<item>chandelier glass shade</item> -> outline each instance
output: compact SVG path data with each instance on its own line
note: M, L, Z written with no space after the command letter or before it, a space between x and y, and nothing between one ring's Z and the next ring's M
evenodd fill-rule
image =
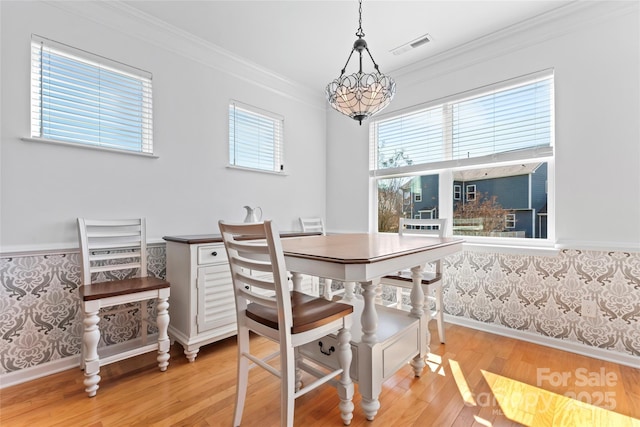
M395 94L396 87L394 81L391 77L381 73L368 48L362 28L362 0L360 0L359 17L360 25L355 35L359 37L354 43L353 48L339 77L326 86L326 96L330 105L339 112L352 118L362 124L362 120L369 118L389 105ZM359 55L359 71L353 74L345 75L348 64L355 51ZM371 73L363 73L363 54L365 50L371 60L375 71Z

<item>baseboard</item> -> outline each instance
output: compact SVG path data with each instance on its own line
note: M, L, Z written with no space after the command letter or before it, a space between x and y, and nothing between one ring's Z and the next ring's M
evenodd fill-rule
M499 325L485 323L470 319L444 314L445 323L446 322L507 337L513 338L553 348L570 352L601 360L615 363L635 368L640 367L640 358L632 355L599 348L579 343L562 340L555 338L536 334L531 332L518 330Z
M39 365L0 375L0 389L23 383L73 368L78 368L78 373L79 377L83 374L80 370L80 354L49 362L44 363Z
M57 373L66 370L74 368L78 368L78 375L82 375L80 368L80 355L76 355L49 362L43 363L39 365L0 375L0 389ZM99 353L102 366L115 362L127 357L152 351L148 349L140 350L142 339L143 338L139 337L128 341L98 348ZM152 334L147 336L147 340L152 343L157 342L157 334ZM123 355L128 352L128 356Z

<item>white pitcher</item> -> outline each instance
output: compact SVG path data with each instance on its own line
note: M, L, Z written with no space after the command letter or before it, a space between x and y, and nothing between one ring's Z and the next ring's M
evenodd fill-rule
M246 216L244 220L245 223L253 223L260 222L262 218L262 209L259 207L252 208L249 206L243 206L246 210ZM259 215L257 212L259 209Z

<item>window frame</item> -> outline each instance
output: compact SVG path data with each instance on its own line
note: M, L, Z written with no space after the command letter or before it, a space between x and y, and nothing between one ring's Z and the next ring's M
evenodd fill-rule
M472 201L476 201L477 187L475 184L470 184L465 186L465 201L469 202Z
M282 175L287 175L284 156L284 116L241 102L231 99L228 105L228 130L227 153L227 168L263 173ZM244 164L237 164L237 160L232 161L232 157L235 152L232 147L232 110L238 109L247 114L252 115L252 120L269 122L275 128L273 137L274 141L270 153L273 157L272 167L268 169L267 168L255 167ZM259 150L259 147L253 146L252 150ZM233 132L235 132L235 121L233 127Z
M555 251L555 187L555 81L553 69L548 69L454 95L381 115L370 122L370 216L371 220L369 230L377 234L378 215L377 199L378 181L384 179L438 174L440 178L439 217L452 218L455 192L453 181L454 171L503 166L534 162L547 164L547 179L546 183L547 197L547 238L496 237L482 236L458 236L466 241L465 246L471 249L484 251L492 249L507 253L516 253L547 254L549 250ZM483 95L487 91L499 91L544 78L550 78L549 120L550 134L549 146L520 150L515 154L508 152L476 159L447 160L431 164L411 164L393 168L377 169L377 152L375 126L378 121L387 120L416 111L427 109L434 105L457 101ZM448 221L447 232L451 235L453 221ZM464 197L460 188L460 200Z
M153 93L152 74L144 70L34 34L32 34L30 43L31 49L30 59L31 63L30 98L31 113L30 122L30 136L21 138L23 141L48 143L52 144L154 158L159 158L154 152L155 148L153 138ZM97 82L98 87L106 87L110 84L109 75L114 75L124 83L111 86L117 89L114 93L119 97L125 97L130 83L136 83L136 91L129 92L137 104L133 104L135 108L116 107L113 113L118 115L115 123L118 130L97 137L91 135L91 130L107 127L109 118L98 112L92 119L85 115L74 115L72 111L76 101L58 111L68 115L69 120L78 120L83 126L73 128L78 130L78 137L55 135L55 126L65 126L65 119L50 120L52 130L44 130L43 117L52 115L47 112L53 107L45 108L45 92L42 86L54 81L50 74L44 79L43 51L54 59L67 62L77 69L70 69L69 74L62 74L62 82L68 85L73 83L73 73L79 73L82 68L100 76ZM100 106L107 102L107 96L101 91L90 102L89 76L86 80L77 80L76 92L80 101L87 99L90 105ZM129 126L140 139L129 144L123 139L118 141L117 134L121 131L119 126ZM57 89L46 96L67 96L63 89ZM109 135L118 142L108 142ZM129 110L131 114L124 114L122 110Z
M454 201L463 199L462 198L462 186L459 184L454 184L453 187L453 199Z

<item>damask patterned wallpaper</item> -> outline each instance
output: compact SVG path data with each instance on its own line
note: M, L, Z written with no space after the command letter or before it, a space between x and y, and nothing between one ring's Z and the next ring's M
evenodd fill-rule
M444 302L445 311L452 315L507 327L632 355L640 356L640 253L564 250L556 257L542 257L466 252L447 258L445 263ZM582 302L584 298L595 300L598 308L596 317L586 317L582 315Z
M81 272L79 253L59 254L17 257L13 258L4 257L0 259L0 374L11 372L74 355L80 354L82 330L82 316L78 291ZM132 305L132 309L103 317L100 323L101 333L100 345L122 342L140 335L139 315L136 307ZM148 273L157 277L165 277L165 246L148 246ZM150 312L156 309L153 302L148 308Z
M601 348L630 355L640 356L640 253L563 250L555 257L508 255L464 251L445 260L444 306L448 314ZM82 329L77 288L80 282L79 254L75 253L0 258L0 375L79 354ZM122 341L138 335L139 326L133 309L101 320L101 344ZM149 272L158 277L165 277L165 246L149 247ZM583 297L597 301L598 311L596 318L583 317L581 311ZM385 298L392 298L391 292L384 292Z

